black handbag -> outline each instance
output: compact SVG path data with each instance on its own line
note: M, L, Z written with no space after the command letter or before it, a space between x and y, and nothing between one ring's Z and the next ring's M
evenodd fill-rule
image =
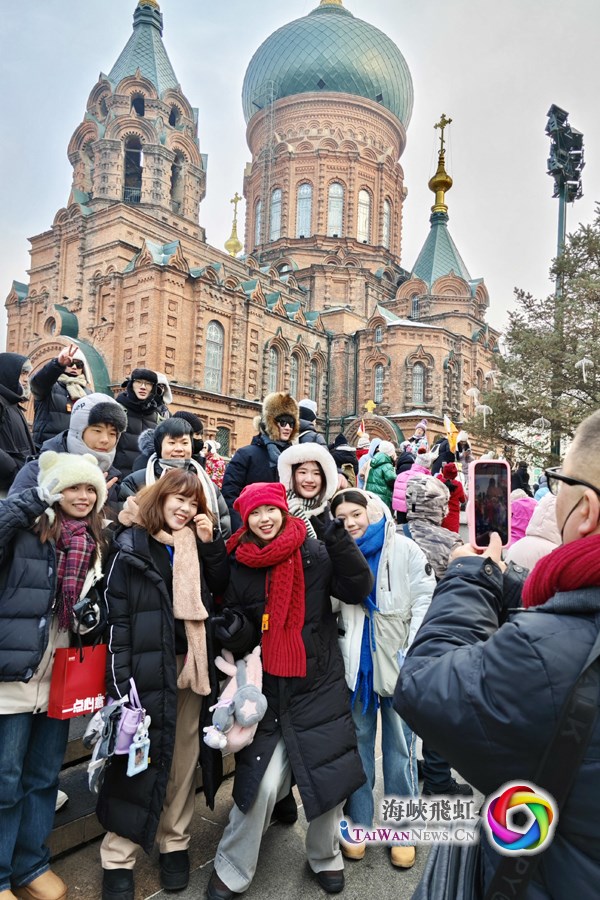
M430 851L421 880L410 900L491 900L502 897L509 897L513 900L522 900L528 885L543 855L502 857L487 891L483 895L481 870L481 843L436 845ZM554 736L547 747L533 780L540 787L553 796L560 811L564 806L577 775L595 726L600 698L600 638L599 634L584 666L563 707Z

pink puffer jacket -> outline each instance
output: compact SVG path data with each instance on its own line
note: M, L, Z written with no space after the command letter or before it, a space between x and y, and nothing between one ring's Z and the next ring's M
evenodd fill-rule
M392 501L392 508L394 511L407 512L406 499L406 486L409 479L415 475L423 474L426 475L431 475L431 470L415 461L411 468L399 474L396 478L394 485Z

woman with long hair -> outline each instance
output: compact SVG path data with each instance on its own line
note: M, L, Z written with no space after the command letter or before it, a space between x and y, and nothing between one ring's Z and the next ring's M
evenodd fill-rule
M37 484L0 502L0 748L0 898L63 900L67 894L66 884L49 868L50 851L45 843L53 824L60 771L68 739L69 721L47 717L55 649L69 647L73 632L78 632L84 642L95 639L106 623L98 598L91 597L96 626L83 628L72 609L79 600L90 595L93 585L100 579L103 544L101 512L107 497L106 482L94 456L49 452L40 456Z
M139 845L148 853L158 839L161 886L166 890L182 891L188 883L190 827L194 806L196 768L200 758L206 800L212 807L221 772L221 756L201 742L202 725L210 723L209 707L216 697L218 686L214 667L211 631L206 622L212 610L212 592L222 592L226 587L229 569L223 540L208 509L203 487L196 474L185 469L174 469L136 495L137 512L135 525L120 532L115 540L114 555L107 566L106 590L109 620L109 655L107 669L107 693L117 701L130 692L130 679L134 680L141 704L151 718L148 768L128 778L127 756L113 755L100 789L97 812L99 820L108 832L102 843L103 900L134 900L133 870Z
M289 512L296 517L303 520L307 528L308 538L321 538L325 528L332 518L329 508L329 501L338 488L339 474L334 459L326 447L313 442L294 445L283 451L278 460L279 481L286 487Z
M251 744L237 753L232 812L216 853L214 870L207 891L208 900L230 900L250 885L256 869L262 836L270 821L276 802L288 796L293 778L298 787L308 822L306 848L309 865L322 889L332 894L343 890L343 863L339 848L339 826L343 802L364 780L344 682L343 663L337 641L337 621L332 609L331 594L355 604L367 595L373 580L366 563L340 522L332 521L325 529L323 542L308 538L304 521L289 514L285 486L280 483L257 483L246 486L234 505L244 524L228 541L232 577L226 593L224 614L216 629L216 636L238 657L261 644L263 665L263 692L269 705Z

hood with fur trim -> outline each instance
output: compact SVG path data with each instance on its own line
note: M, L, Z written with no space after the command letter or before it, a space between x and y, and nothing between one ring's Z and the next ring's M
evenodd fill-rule
M148 457L154 453L154 429L146 429L138 436L138 447L141 454Z
M318 462L325 474L326 484L325 498L329 500L337 490L339 478L336 463L327 448L314 442L293 445L285 450L279 456L277 466L280 481L288 491L292 486L292 469L294 465L306 462Z
M269 393L263 400L261 416L254 420L257 431L262 430L273 441L279 440L279 430L275 420L278 416L286 414L292 416L296 422L290 437L290 443L294 443L297 439L299 432L299 410L296 400L286 391Z

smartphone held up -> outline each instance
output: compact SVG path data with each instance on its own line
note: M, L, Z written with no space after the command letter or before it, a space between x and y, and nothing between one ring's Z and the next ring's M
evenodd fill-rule
M511 474L510 465L505 461L486 460L473 462L469 467L469 498L467 508L467 514L469 530L469 543L480 550L489 546L491 533L496 532L500 535L503 547L507 547L510 540L510 494Z

